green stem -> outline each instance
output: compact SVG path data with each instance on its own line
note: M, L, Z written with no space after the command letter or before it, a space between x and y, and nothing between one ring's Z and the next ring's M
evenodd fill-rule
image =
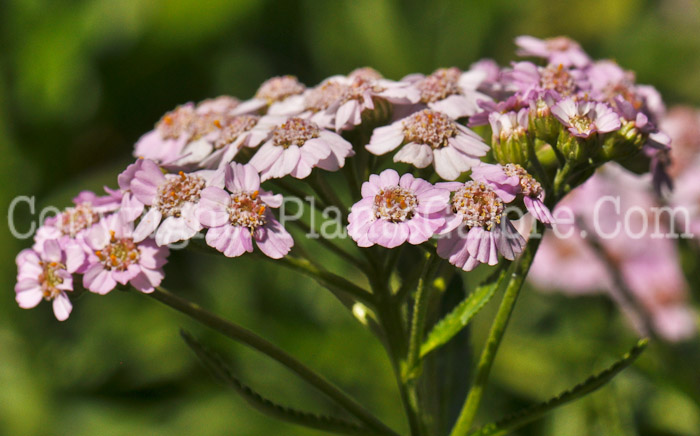
M567 190L566 185L567 179L571 172L572 168L570 162L567 161L564 166L558 169L553 183L555 197L557 200L562 198Z
M480 358L472 385L457 421L450 436L463 436L467 435L472 425L480 404L493 362L503 337L515 304L540 242L542 238L530 239L515 268L507 287L502 301L491 327L488 338ZM538 224L538 232L542 230L542 226Z
M406 372L404 376L405 381L416 377L420 359L420 347L422 343L429 298L427 294L430 289L426 284L438 264L436 256L428 255L424 267L423 272L419 280L415 296L412 317Z
M331 287L347 294L358 300L363 302L373 307L376 303L373 294L342 277L332 273L313 264L305 259L301 259L290 256L286 256L275 261L294 269L313 278L322 285L326 287Z
M328 249L343 259L347 261L366 274L367 272L367 265L363 262L330 240L325 238L321 235L314 239ZM296 220L294 223L303 231L308 235L311 231L310 227L307 224L300 220Z
M205 310L191 302L173 294L161 287L157 287L149 296L213 329L262 353L275 360L298 375L307 382L321 391L370 428L382 435L398 436L399 435L384 424L363 406L349 396L322 376L309 368L299 361L270 342L250 331Z

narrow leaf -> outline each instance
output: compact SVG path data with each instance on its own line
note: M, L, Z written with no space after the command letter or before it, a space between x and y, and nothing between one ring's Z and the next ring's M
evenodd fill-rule
M181 335L187 344L202 362L214 375L240 395L250 405L262 413L280 420L315 429L334 433L350 435L364 435L373 434L373 432L361 426L338 418L310 413L298 410L278 404L262 396L233 375L229 367L218 355L207 349L186 331L181 330Z
M502 436L525 425L541 417L552 410L584 396L598 389L604 385L625 368L632 364L647 346L648 339L641 339L634 347L619 360L603 371L590 377L583 382L547 401L524 409L509 416L495 423L488 424L467 436Z
M499 267L486 281L479 286L465 299L433 327L421 347L420 354L423 357L432 351L446 343L462 330L470 321L473 317L493 296L505 277L506 277L509 263L504 261Z

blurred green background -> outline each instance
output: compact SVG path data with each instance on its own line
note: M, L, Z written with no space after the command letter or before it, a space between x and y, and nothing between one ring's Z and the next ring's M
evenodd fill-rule
M502 64L514 59L514 37L523 33L543 37L565 34L577 39L592 56L611 58L637 73L638 82L656 85L669 103L700 104L700 5L694 0L591 0L584 2L433 1L363 0L346 1L118 0L2 0L0 6L0 201L5 211L16 195L36 195L38 209L51 204L63 208L79 190L116 186L116 176L129 161L133 143L165 112L181 103L226 94L249 98L261 82L273 75L293 74L308 85L361 66L372 66L391 78L453 65L466 68L481 57L493 57ZM150 299L131 293L115 292L104 298L88 295L76 302L71 319L58 324L46 303L28 312L14 303L15 254L31 242L13 239L4 224L0 237L0 276L5 294L0 305L0 435L72 436L113 435L315 435L320 433L269 420L212 380L178 336L181 325L225 351L239 375L253 386L286 404L331 413L334 407L279 366L204 329ZM345 388L397 429L405 427L388 363L378 343L323 289L296 274L246 257L233 260L190 251L173 253L164 286L262 334ZM518 306L494 371L495 385L488 390L482 419L492 418L555 394L600 369L634 343L634 334L606 297L575 299L526 291ZM640 362L603 390L520 431L521 435L700 435L697 341L676 347L653 345ZM481 345L494 309L492 304L477 317L471 335ZM18 229L24 232L33 218L23 206L15 215Z

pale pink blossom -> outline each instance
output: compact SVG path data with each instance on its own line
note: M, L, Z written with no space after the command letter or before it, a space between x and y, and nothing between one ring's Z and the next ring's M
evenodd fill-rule
M553 216L546 205L544 204L545 192L540 183L521 166L517 164L506 164L505 166L499 165L482 164L472 169L471 178L477 181L488 182L502 199L507 202L511 202L520 194L524 204L529 212L539 221L545 224L551 224L554 220Z
M552 114L575 136L587 138L596 133L606 133L611 132L620 128L621 124L619 115L612 110L607 104L593 101L576 101L569 98L561 101L551 108Z
M155 241L160 246L192 238L198 232L203 229L196 218L196 213L201 192L214 175L213 171L201 171L190 173L164 174L159 166L150 160L144 160L140 170L136 172L131 184L131 189L135 197L148 208L146 212L142 217L133 233L134 242L140 242L155 232Z
M68 318L72 310L72 305L66 292L73 291L72 274L83 264L85 255L82 249L76 244L70 241L62 244L56 239L44 240L40 251L29 249L23 250L17 257L16 261L18 269L17 282L15 286L16 300L20 307L27 309L37 306L42 299L52 302L54 314L59 321L63 321Z
M440 230L442 237L438 240L437 254L454 265L469 272L481 263L492 265L498 264L499 254L511 261L524 249L525 240L517 231L506 215L504 202L491 185L485 182L469 181L463 184L457 182L438 184L454 191L448 207L445 224Z
M394 161L410 163L418 168L424 168L432 163L439 176L446 180L454 180L480 162L479 158L483 156L488 152L489 148L477 134L458 123L446 115L429 109L425 109L387 126L376 128L366 149L374 154L380 155L388 153L403 144L402 148L394 157Z
M274 127L271 138L263 144L249 162L260 174L261 180L283 177L287 175L300 179L308 177L315 166L330 171L335 171L344 166L346 158L354 155L351 144L339 135L333 132L321 128L313 122L302 118L292 117Z
M253 240L265 255L277 259L285 256L293 245L292 237L277 220L272 213L271 208L278 208L282 203L282 197L260 189L260 178L256 170L250 165L232 164L226 168L225 186L228 191L216 186L211 186L204 189L201 196L201 203L198 218L202 225L208 228L206 235L206 243L229 257L236 257L253 250Z
M134 240L132 223L125 222L121 214L113 214L104 218L90 229L84 238L85 248L88 253L88 266L83 277L83 286L92 292L104 295L111 291L118 283L124 285L128 283L138 290L147 293L152 292L155 286L159 286L164 277L163 266L167 261L169 251L167 247L159 247L152 238L146 239L138 242Z
M371 175L368 181L362 184L362 199L353 205L349 217L348 233L360 247L368 247L376 244L389 248L394 248L406 242L416 245L424 242L431 238L444 223L444 212L449 196L449 190L438 188L423 179L414 178L410 173L400 176L394 169L388 169L377 175Z

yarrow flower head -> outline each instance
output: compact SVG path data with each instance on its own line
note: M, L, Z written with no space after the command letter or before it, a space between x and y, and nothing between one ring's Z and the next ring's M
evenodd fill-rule
M59 321L63 321L68 318L72 310L72 305L66 292L73 290L72 274L83 265L85 254L78 244L66 244L63 248L57 239L51 239L44 241L39 252L32 249L23 250L17 257L16 261L18 269L17 282L15 286L16 300L20 307L27 309L37 306L42 299L52 302L54 314Z
M439 185L454 191L448 207L445 225L439 230L443 236L438 240L437 253L452 264L469 272L481 263L497 265L499 253L509 260L513 260L524 248L525 240L516 230L505 214L505 201L497 193L493 186L485 182L469 181L465 183L444 183Z
M523 202L530 213L539 221L545 224L551 224L554 220L552 214L544 203L545 193L540 183L521 166L517 164L495 165L483 164L474 168L473 167L471 176L473 180L488 183L501 199L508 203L515 200L518 195L522 195Z
M85 248L88 253L88 266L83 277L83 284L86 289L98 294L105 294L109 292L119 283L123 285L130 284L135 288L146 293L152 292L155 286L159 286L164 276L162 268L167 261L169 251L167 247L159 247L154 240L149 238L138 242L134 240L133 224L126 222L120 214L116 213L103 218L98 224L92 227L85 237Z
M272 131L272 137L262 145L249 162L260 174L261 180L284 177L288 174L300 179L308 177L315 166L330 171L335 171L344 166L346 158L354 155L351 144L339 135L333 132L321 128L313 122L299 117L292 117L276 125Z
M478 135L466 127L458 123L445 114L426 108L388 126L376 128L366 149L374 154L381 155L393 150L402 144L406 144L402 148L394 157L394 162L404 162L409 163L419 168L424 168L433 163L436 171L443 179L454 180L473 166L479 164L479 158L487 153L489 148Z
M620 128L621 124L619 116L609 106L604 103L582 100L584 101L576 101L570 98L561 101L554 106L551 110L553 115L568 128L572 135L579 137L587 138L596 133L604 133L611 132Z
M155 241L160 246L191 238L202 228L195 216L201 192L214 175L213 171L202 171L191 173L163 174L159 166L149 160L145 160L141 168L136 174L131 184L131 188L136 198L149 208L138 224L133 234L134 241L139 242L143 240L155 231Z
M422 179L415 178L410 174L399 175L395 170L388 169L377 175L371 175L368 181L362 184L362 199L353 205L348 220L348 233L360 247L368 247L376 244L389 248L397 247L407 241L411 244L420 244L431 238L444 223L444 209L449 197L449 191L438 188Z
M206 187L202 193L198 217L201 224L208 228L206 235L206 243L229 257L236 257L253 250L253 239L264 254L275 259L284 257L290 250L294 243L292 237L276 219L272 213L271 208L278 208L282 203L282 197L260 189L260 177L253 166L233 163L226 169L225 186L228 191L216 186Z

